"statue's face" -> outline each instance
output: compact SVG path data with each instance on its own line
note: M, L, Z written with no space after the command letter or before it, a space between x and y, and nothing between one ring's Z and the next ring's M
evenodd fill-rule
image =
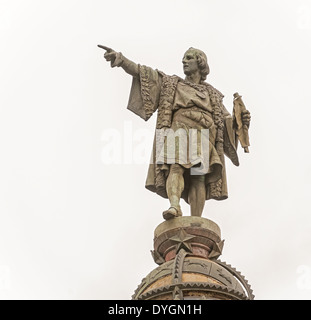
M194 50L189 49L185 54L182 61L183 65L184 74L188 76L198 71L199 69L198 62L195 55Z

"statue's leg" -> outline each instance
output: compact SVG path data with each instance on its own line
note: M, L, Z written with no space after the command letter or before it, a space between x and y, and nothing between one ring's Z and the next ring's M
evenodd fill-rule
M190 187L189 189L188 200L190 204L191 214L193 216L197 216L201 217L204 208L206 197L206 196L205 175L200 175L196 176L194 175L192 176L191 177Z
M183 215L182 214L180 207L180 200L182 192L184 189L184 181L183 174L185 169L181 166L178 164L173 164L170 166L170 170L166 183L166 189L170 203L170 208L167 210L163 212L163 216L166 220L179 216Z

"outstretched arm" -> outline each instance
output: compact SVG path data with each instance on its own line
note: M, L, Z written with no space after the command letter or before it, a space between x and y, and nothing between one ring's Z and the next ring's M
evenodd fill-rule
M105 50L104 59L105 57L106 61L110 61L111 63L111 67L121 67L129 74L135 77L139 77L139 65L130 60L124 57L121 52L117 52L110 48L102 45L98 45L98 47Z

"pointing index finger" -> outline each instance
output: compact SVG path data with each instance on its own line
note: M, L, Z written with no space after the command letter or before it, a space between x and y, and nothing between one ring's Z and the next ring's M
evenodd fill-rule
M98 45L98 47L107 51L108 53L113 51L114 50L110 48L103 45Z

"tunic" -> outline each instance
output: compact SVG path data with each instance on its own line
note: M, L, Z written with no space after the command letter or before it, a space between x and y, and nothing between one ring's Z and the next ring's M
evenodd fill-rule
M146 181L146 189L155 192L164 198L168 198L166 190L166 181L171 163L178 163L186 169L184 173L185 188L181 196L188 204L188 193L190 185L190 178L192 174L204 176L206 188L206 200L211 199L222 200L228 197L224 153L228 156L235 165L239 165L236 151L237 140L231 115L222 104L223 95L216 89L207 83L199 84L190 83L176 76L170 76L146 66L139 66L139 78L133 77L132 86L128 105L128 109L134 112L146 121L157 111L157 124L150 164ZM173 134L173 139L168 135L163 138L163 132Z

